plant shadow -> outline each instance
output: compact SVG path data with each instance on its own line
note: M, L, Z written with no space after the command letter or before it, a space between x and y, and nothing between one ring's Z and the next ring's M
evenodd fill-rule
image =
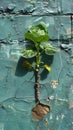
M45 65L46 64L50 66L51 66L51 65L53 61L54 56L53 55L49 55L49 56L45 54L43 54L41 59L42 61L42 63L43 61ZM42 80L46 79L46 78L49 73L45 68L44 68L40 74L40 79Z
M32 59L34 58L29 59L23 58L25 57L20 57L20 58L17 64L15 75L20 77L25 75L30 71L32 70L26 69L25 70L24 63L26 61L30 62L30 64L32 64L34 60Z
M21 77L25 75L29 72L33 70L26 69L23 64L26 60L27 61L31 63L29 64L33 64L33 63L35 60L35 58L31 58L27 59L22 57L20 57L19 61L18 61L15 73L16 76ZM51 66L51 65L53 61L53 56L49 56L45 54L42 54L41 61L45 63L43 64L46 64L50 66ZM40 74L40 79L42 80L46 79L46 78L49 73L44 67L42 71Z

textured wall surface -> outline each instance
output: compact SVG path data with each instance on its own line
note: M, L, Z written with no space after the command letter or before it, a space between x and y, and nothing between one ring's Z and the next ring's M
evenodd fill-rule
M73 130L73 0L0 0L0 130L64 130ZM24 59L19 57L19 55L17 55L17 50L20 49L22 44L25 43L24 34L27 30L28 27L34 24L41 22L42 20L46 23L50 37L50 43L57 46L58 47L60 51L56 54L55 55L51 64L52 70L49 74L44 73L43 69L42 71L41 69L41 79L40 98L41 102L45 102L45 99L50 98L50 101L46 101L46 103L50 105L51 109L50 113L47 114L42 120L37 122L33 120L31 114L31 110L35 104L34 99L34 76L33 72L27 72L22 66ZM48 58L46 57L45 56L45 61L50 62Z

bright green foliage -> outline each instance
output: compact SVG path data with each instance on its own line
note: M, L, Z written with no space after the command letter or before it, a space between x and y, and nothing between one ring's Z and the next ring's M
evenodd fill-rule
M35 25L31 27L30 28L26 34L25 32L25 38L34 42L34 43L39 42L39 43L44 42L49 40L48 32L46 28L46 25L43 23L39 23L41 24Z
M49 55L53 55L59 50L57 49L50 44L46 43L42 43L41 45L40 43L40 48L45 51L45 54Z
M40 67L42 62L40 59L42 59L39 57L43 54L41 53L45 53L47 55L54 55L57 51L57 49L50 44L48 43L49 39L48 33L45 23L41 23L37 25L35 25L29 28L31 29L27 30L29 31L25 33L25 38L28 40L33 42L31 46L31 43L30 46L25 47L27 48L22 49L20 53L21 53L21 57L22 55L23 57L28 59L29 58L35 57L36 61L35 59L35 65L38 67ZM44 63L43 64L43 68L44 68L48 71L50 72L51 68L49 66Z
M35 56L36 56L36 51L30 48L25 48L20 51L22 52L20 52L22 57L27 58L31 58Z

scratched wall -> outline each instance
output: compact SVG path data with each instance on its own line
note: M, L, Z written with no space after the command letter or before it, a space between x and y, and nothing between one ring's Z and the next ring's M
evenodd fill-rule
M73 0L18 0L0 0L0 130L64 130L73 130ZM35 104L34 99L34 73L32 72L28 72L23 68L22 64L24 59L19 57L18 53L18 49L20 49L22 44L25 43L24 34L27 30L28 27L34 24L41 22L41 21L45 22L47 26L50 37L50 43L54 45L58 48L59 48L59 52L55 54L52 61L47 57L43 57L45 58L44 60L50 64L52 68L52 71L48 74L42 70L40 71L41 77L40 100L44 103L49 104L51 109L49 113L40 121L37 122L33 120L31 115L31 111ZM49 96L50 100L44 100L48 98Z

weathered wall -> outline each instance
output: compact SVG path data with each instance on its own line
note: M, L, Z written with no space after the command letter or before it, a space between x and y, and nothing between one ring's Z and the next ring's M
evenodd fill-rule
M18 0L0 0L0 130L63 130L61 129L68 130L72 130L73 128L73 15L72 17L73 11L73 0ZM20 59L18 55L16 50L20 47L22 43L25 43L24 34L29 26L33 24L35 24L44 21L47 25L50 37L50 42L58 47L60 50L54 57L53 61L51 65L52 69L51 74L50 72L47 76L42 70L41 75L41 82L42 84L40 89L41 95L40 94L41 102L43 102L49 96L51 100L46 104L50 104L51 110L49 114L43 118L43 120L36 122L32 120L31 111L35 103L34 102L34 75L31 71L27 73L23 67L22 68L23 58ZM58 84L54 84L54 81L58 81ZM46 61L48 62L49 59L45 58Z

